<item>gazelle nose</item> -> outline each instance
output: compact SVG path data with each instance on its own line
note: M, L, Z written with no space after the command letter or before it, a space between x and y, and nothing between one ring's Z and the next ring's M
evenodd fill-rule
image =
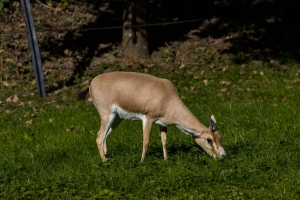
M219 153L221 157L226 157L226 153L223 147L220 147L219 149Z

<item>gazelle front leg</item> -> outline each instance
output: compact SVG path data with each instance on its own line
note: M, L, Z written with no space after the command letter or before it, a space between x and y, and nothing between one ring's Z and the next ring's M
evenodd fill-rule
M167 154L167 149L166 145L167 141L167 127L161 126L159 126L161 134L161 138L163 150L164 160L167 160L168 155Z
M144 160L146 155L146 151L147 152L150 140L150 136L152 124L152 121L148 119L145 117L144 116L143 123L143 147L141 161L142 163Z

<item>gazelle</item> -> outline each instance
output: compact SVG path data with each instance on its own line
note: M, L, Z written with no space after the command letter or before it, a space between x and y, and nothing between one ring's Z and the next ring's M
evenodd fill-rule
M112 72L99 75L93 79L89 87L90 95L93 100L93 102L101 117L101 126L96 141L102 161L105 162L107 153L106 140L109 134L120 124L122 120L141 120L143 124L143 146L141 160L144 161L149 144L151 128L153 123L159 125L163 150L164 159L167 160L167 149L166 145L167 135L167 126L174 124L183 132L193 137L198 145L202 147L208 154L214 157L225 157L226 154L221 144L221 136L217 129L215 117L210 117L197 105L203 112L208 119L210 124L209 129L200 123L184 104L180 98L178 92L170 81L166 79L162 79L151 75L141 73L127 72Z

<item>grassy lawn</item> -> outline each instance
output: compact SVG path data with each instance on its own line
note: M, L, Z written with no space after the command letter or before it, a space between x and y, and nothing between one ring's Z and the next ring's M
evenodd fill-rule
M144 163L140 163L142 149L142 122L124 121L108 138L109 161L105 163L101 161L95 141L100 124L99 116L92 103L87 101L81 102L77 101L75 92L67 91L59 94L54 102L48 98L40 99L36 96L19 96L19 102L0 105L0 199L201 199L300 199L300 193L300 132L299 75L299 64L287 63L287 71L278 71L266 63L250 62L246 64L223 63L216 66L209 65L179 68L175 67L173 71L157 66L148 69L149 74L170 79L178 90L185 103L204 125L208 126L208 122L194 103L198 103L210 114L214 114L223 139L223 146L228 156L221 160L211 158L194 143L193 139L174 127L169 128L168 142L169 160L164 162L158 127L154 124L150 146ZM14 94L14 88L4 88L3 92Z

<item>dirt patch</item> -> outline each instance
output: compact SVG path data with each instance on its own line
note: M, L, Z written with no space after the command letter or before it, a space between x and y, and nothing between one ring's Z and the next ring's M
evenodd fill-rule
M122 35L122 7L119 2L112 3L106 2L95 2L91 4L84 2L70 1L65 5L60 2L36 1L32 6L33 13L42 59L46 84L47 93L51 94L65 86L69 88L74 85L89 78L84 77L92 77L100 73L119 70L139 71L142 65L142 71L147 73L149 67L158 65L168 69L200 67L209 64L213 70L221 58L225 66L231 62L240 62L249 59L256 60L257 62L266 61L277 70L288 70L277 58L279 54L271 54L273 50L257 44L269 44L261 40L265 34L265 41L269 41L268 37L265 33L273 29L260 28L258 23L254 22L236 25L241 22L237 20L235 24L227 20L221 12L205 12L204 19L187 27L183 24L174 28L173 26L149 27L151 50L148 60L143 61L132 58L123 58L120 46ZM7 13L0 13L0 83L1 89L18 90L24 93L31 94L36 91L35 86L34 75L24 19L19 2L9 2ZM162 44L159 34L164 35L167 29L177 33L176 38L172 32ZM158 14L150 18L150 22L162 21L163 17ZM229 8L234 9L234 5L228 8L224 5L217 4L214 6L220 10ZM11 91L8 94L4 93L2 99L12 96ZM239 15L243 15L242 11L234 10ZM170 17L166 19L175 21L178 19ZM265 22L269 24L276 22ZM292 50L290 55L294 55ZM234 58L230 57L234 53Z

